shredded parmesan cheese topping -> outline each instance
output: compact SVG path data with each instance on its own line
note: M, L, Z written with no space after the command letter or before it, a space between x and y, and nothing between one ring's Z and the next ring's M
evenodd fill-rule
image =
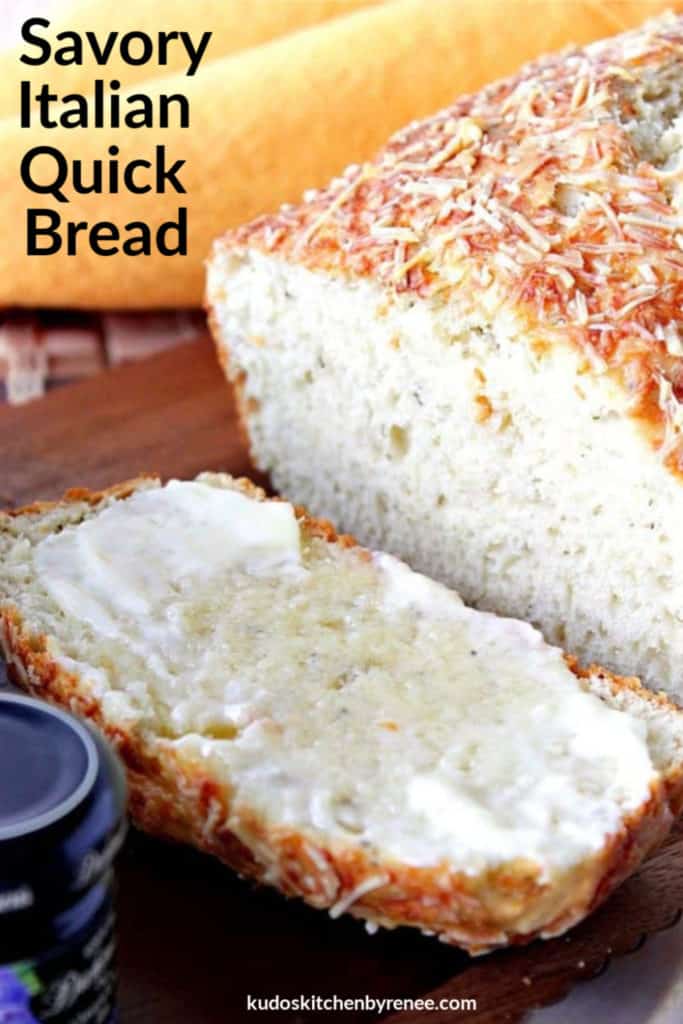
M609 372L629 393L629 410L641 423L671 469L683 473L683 356L681 311L683 296L683 221L671 202L672 178L682 177L643 159L623 122L634 116L628 89L645 75L672 68L683 58L683 17L668 15L622 36L528 64L516 77L500 81L427 120L412 124L392 138L374 164L350 167L326 189L308 193L303 204L260 219L227 237L233 247L256 245L319 270L377 279L396 295L410 293L451 303L456 314L476 310L485 289L487 311L512 313L526 333L549 342L567 340L581 348L592 373Z

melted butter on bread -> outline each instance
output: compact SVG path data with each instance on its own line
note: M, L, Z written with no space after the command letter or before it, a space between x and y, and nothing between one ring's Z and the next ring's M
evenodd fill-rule
M535 863L544 878L600 849L626 813L643 802L657 773L649 753L646 724L636 716L607 706L572 673L559 649L548 645L531 626L467 608L455 593L384 554L372 555L302 535L293 507L285 502L264 502L209 483L175 481L112 503L90 518L43 539L35 548L34 565L39 581L64 616L81 621L89 641L78 649L65 643L59 655L65 667L98 680L100 687L129 705L142 723L164 734L187 757L200 762L233 787L236 805L247 805L280 824L345 842L350 838L404 863L426 867L446 861L469 875L521 857Z

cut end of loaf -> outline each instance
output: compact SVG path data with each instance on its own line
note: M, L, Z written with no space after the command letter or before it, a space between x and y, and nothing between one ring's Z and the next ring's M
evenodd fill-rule
M683 699L682 485L683 419L683 337L680 318L683 275L680 186L683 16L666 16L616 38L544 59L396 135L373 163L354 168L306 201L232 232L216 243L208 271L207 298L220 358L235 385L253 460L283 490L372 546L383 548L454 587L474 606L534 622L551 642Z
M334 533L284 503L263 502L262 492L223 476L205 475L192 485L141 482L111 495L73 497L70 501L5 517L1 529L0 613L4 651L28 688L90 714L115 739L128 763L133 792L132 808L145 828L198 844L246 872L337 914L347 911L388 926L412 924L476 951L563 930L584 915L665 833L680 799L683 729L680 713L663 698L597 671L582 675L530 627L470 610L455 594L388 557L337 541ZM256 509L239 526L241 548L230 554L235 527L221 520L221 508L239 517L242 502L264 504L258 531L252 530ZM206 531L212 532L216 558L204 557ZM141 566L136 544L144 541L147 566ZM120 526L120 544L109 543Z
M366 544L385 548L418 569L456 588L471 605L534 622L550 641L566 647L587 663L594 661L676 695L683 695L683 595L676 567L683 564L683 487L651 450L628 412L628 401L609 376L592 376L570 343L539 350L532 337L517 334L509 320L478 315L456 319L450 307L403 299L387 304L385 292L373 281L347 282L250 249L237 260L229 253L215 259L210 278L213 323L219 352L239 392L253 460L283 493L293 494L317 514L331 517Z
M251 249L353 282L371 280L385 290L388 302L401 298L448 305L453 320L481 316L514 321L517 333L532 335L539 348L567 342L575 346L588 374L609 375L622 388L629 411L670 471L683 474L683 348L679 313L683 299L680 163L683 150L680 110L683 16L668 16L646 23L641 29L577 50L547 57L395 135L373 163L351 167L325 189L307 194L306 201L231 232L216 245L214 263L223 261L225 249L234 260ZM209 305L215 305L217 292L209 277Z

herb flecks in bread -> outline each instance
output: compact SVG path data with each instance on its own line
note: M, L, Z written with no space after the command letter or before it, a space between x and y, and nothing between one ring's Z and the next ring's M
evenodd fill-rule
M411 924L476 951L561 931L589 912L665 833L681 800L683 718L673 706L630 681L614 679L596 669L583 674L527 624L472 611L452 592L385 555L368 552L284 502L268 501L250 484L207 474L191 483L140 481L103 495L74 494L69 501L4 516L0 522L0 614L2 645L15 673L30 689L92 717L116 743L129 769L132 813L143 827L212 851L234 867L338 915L346 911L383 925Z
M375 162L348 172L303 203L231 233L215 245L206 291L220 355L239 389L253 457L279 488L372 545L383 547L458 589L469 603L531 621L580 656L683 695L683 592L681 586L683 499L683 220L680 207L683 18L670 16L587 48L548 57L394 136Z

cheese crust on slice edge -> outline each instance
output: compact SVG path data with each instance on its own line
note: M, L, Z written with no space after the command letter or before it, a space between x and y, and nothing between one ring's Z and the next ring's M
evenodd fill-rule
M683 799L683 714L667 698L594 667L584 670L526 623L467 608L458 595L388 555L369 551L298 508L223 474L203 474L194 481L137 480L100 493L72 490L62 502L40 504L0 516L0 640L13 677L27 689L91 719L112 741L127 766L132 817L143 829L210 851L237 870L336 915L347 912L365 920L368 927L410 925L475 953L560 933L591 912L667 833Z

